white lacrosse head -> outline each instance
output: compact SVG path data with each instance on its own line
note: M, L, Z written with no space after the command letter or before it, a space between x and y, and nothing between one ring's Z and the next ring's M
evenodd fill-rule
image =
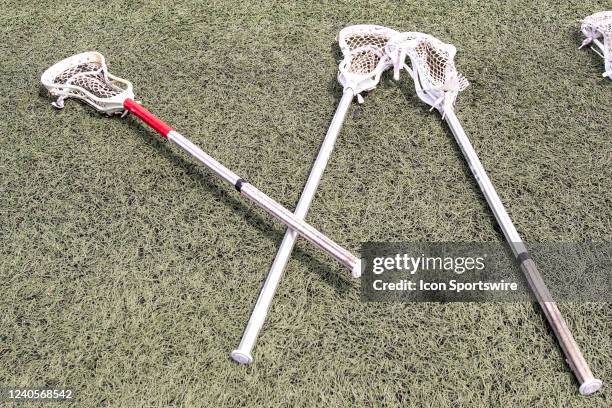
M399 32L379 25L356 25L343 28L338 35L338 42L344 57L339 66L338 81L343 85L345 89L350 88L357 94L374 89L379 81L382 73L392 65L385 52L386 43Z
M393 37L387 44L386 51L394 65L395 77L399 80L399 70L404 67L414 80L418 96L425 102L442 113L448 109L452 109L458 93L469 86L469 82L456 69L454 62L454 57L456 53L456 49L453 45L444 43L436 38L427 34L415 32L406 32ZM406 56L410 58L411 67L407 66L404 61Z
M59 97L56 101L51 104L57 108L63 108L65 98L76 98L84 101L100 111L110 115L125 112L123 102L128 98L133 99L134 95L132 85L129 81L109 74L103 55L97 52L85 52L67 58L55 64L46 70L41 77L41 81L51 95Z
M581 30L586 37L586 38L580 47L581 48L591 43L593 43L599 47L602 54L599 54L604 58L605 70L603 76L606 76L612 79L612 11L602 11L587 17L582 21Z

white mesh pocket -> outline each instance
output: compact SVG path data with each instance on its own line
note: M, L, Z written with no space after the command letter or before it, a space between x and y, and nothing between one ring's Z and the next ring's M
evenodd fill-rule
M338 36L338 41L344 57L339 66L339 80L343 86L351 88L356 93L373 89L378 82L383 71L390 67L389 59L385 52L385 47L389 41L397 32L382 26L368 25L357 25L344 28Z
M58 108L62 108L66 98L75 98L86 102L98 110L108 114L120 113L124 112L123 102L128 98L133 98L132 84L128 81L112 75L108 72L103 55L96 52L86 52L68 58L55 64L43 73L41 80L50 93L59 98L52 104Z
M602 54L599 54L604 58L605 70L603 76L609 76L612 80L612 11L603 11L592 15L585 18L582 23L581 30L586 37L580 48L592 43L599 47Z
M443 112L452 108L458 93L469 86L469 82L456 69L454 59L457 50L453 45L444 43L436 38L427 34L415 32L401 33L390 41L387 50L394 62L396 73L396 79L399 79L399 69L404 67L413 78L418 96L425 102ZM411 67L405 64L406 56L410 59Z

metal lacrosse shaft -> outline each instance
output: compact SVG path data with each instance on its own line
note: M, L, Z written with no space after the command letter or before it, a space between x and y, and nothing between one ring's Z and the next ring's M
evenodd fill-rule
M235 361L242 364L251 364L253 359L251 354L257 340L260 331L264 325L267 314L289 258L299 235L294 230L288 229L283 239L251 315L242 337L239 347L230 354ZM344 92L320 149L293 215L302 221L307 213L334 147L337 137L340 132L347 113L355 94L352 89L347 88Z
M525 275L528 283L554 332L572 370L580 384L580 392L584 395L592 394L601 388L602 382L594 377L578 345L574 339L567 325L543 280L510 218L476 153L454 112L449 109L444 111L445 118L468 163L471 170L490 207Z
M591 41L598 47L603 54L605 52L605 48L604 44L598 39L596 38Z
M361 272L361 263L358 258L313 227L298 217L224 166L187 139L133 100L128 98L124 102L125 109L141 119L161 135L176 144L222 178L233 185L240 193L289 227L297 232L309 241L330 255L339 262L351 270L354 277L359 277Z

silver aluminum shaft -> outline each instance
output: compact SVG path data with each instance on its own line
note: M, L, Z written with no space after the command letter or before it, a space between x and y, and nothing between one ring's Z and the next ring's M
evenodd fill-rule
M231 357L239 363L248 364L253 362L252 352L260 331L264 324L269 309L281 278L298 236L295 231L288 229L283 239L247 325L238 348L231 353ZM338 135L341 129L355 92L350 88L345 90L321 147L296 208L294 214L296 218L303 220L307 213L334 147Z

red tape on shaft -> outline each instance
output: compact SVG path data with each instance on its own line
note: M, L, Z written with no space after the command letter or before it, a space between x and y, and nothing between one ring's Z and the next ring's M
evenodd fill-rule
M143 121L153 129L165 138L167 138L168 133L173 130L171 127L159 119L145 108L140 105L133 100L129 98L124 101L124 107L130 112L139 118Z

